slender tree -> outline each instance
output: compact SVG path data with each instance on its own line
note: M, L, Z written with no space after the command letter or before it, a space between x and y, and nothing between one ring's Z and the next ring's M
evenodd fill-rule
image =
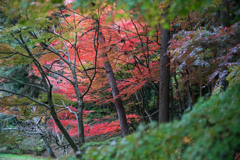
M159 123L166 122L170 121L169 120L169 99L170 101L169 94L170 74L170 58L167 52L169 44L170 36L170 32L169 28L164 28L162 25L161 34L161 41L160 62L160 74L159 93ZM165 18L166 22L169 22L166 17L166 12L164 14L165 16L162 16ZM167 11L168 9L169 8L165 8L164 11L165 12Z
M129 131L126 116L125 109L123 105L123 103L121 97L119 93L119 89L118 89L115 77L113 71L112 67L108 59L106 51L106 48L102 48L100 51L100 53L102 56L104 60L104 61L103 65L106 72L111 89L112 94L115 101L115 104L119 120L122 134L123 137L127 136L129 133ZM99 34L99 40L100 44L104 44L105 43L105 39L101 31Z
M220 11L220 16L219 20L221 25L225 27L229 27L230 26L230 22L229 7L229 0L223 0L221 5L220 8L221 6Z

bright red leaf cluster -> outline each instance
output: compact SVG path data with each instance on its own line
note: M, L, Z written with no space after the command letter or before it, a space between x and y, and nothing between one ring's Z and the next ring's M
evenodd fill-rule
M120 132L120 125L119 120L113 121L109 121L108 119L110 118L107 116L100 119L92 119L96 122L93 125L89 124L84 124L84 132L85 136L89 137L99 135L106 134L110 136L112 135ZM68 131L71 136L77 136L78 134L77 129L78 131L77 122L75 115L69 112L69 110L64 110L59 113L58 116L62 124ZM56 133L58 134L62 133L60 131L53 120L51 118L48 122L48 125L51 130ZM129 114L131 115L127 115L127 121L129 124L133 122L139 122L139 121L141 117L135 114ZM83 110L83 118L86 119L88 114L95 111L91 111ZM76 108L72 107L69 107L71 111L77 111Z

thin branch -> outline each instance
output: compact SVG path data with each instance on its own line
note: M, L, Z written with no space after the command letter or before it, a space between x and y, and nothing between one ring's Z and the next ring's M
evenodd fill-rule
M48 71L52 73L60 76L64 78L69 81L69 82L73 84L73 81L68 78L65 76L57 72L53 71L47 67L45 66L42 67L48 70Z
M46 104L38 101L24 94L19 93L12 91L11 91L4 89L0 89L0 91L1 91L13 94L23 97L27 98L32 101L47 108L49 109L49 106Z
M47 76L44 72L42 68L40 63L39 63L37 59L35 59L35 58L30 50L26 44L21 34L19 36L21 40L21 42L19 39L15 38L16 37L12 34L11 34L13 38L14 36L15 40L17 40L20 45L26 50L29 55L33 60L33 62L38 69L41 75L46 87L48 88L50 86L47 86L51 84Z
M156 111L150 115L142 117L140 120L142 120L142 119L151 117L155 114L159 112L159 110Z
M21 81L11 78L7 77L4 77L0 76L0 78L8 79L19 83L22 84L30 86L36 87L43 90L47 92L47 90L45 88L41 87L40 86L35 84L25 83Z
M53 48L53 47L41 42L42 43L40 43L43 48L48 50L52 52L61 58L65 63L69 65L70 62L66 59L60 54L59 55L59 51ZM60 52L65 53L64 55L67 57L66 53L65 52L61 50Z
M19 131L19 129L17 128L2 128L4 129L0 129L0 131L4 131L15 130Z
M77 113L73 111L68 107L65 105L64 101L61 100L62 104L63 104L64 108L68 109L69 112L75 115L77 121L78 121L78 117Z

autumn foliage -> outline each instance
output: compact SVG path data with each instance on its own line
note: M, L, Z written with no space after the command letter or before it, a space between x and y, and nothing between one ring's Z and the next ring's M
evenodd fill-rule
M142 123L147 124L158 120L160 125L164 122L184 119L184 114L193 110L200 97L208 98L213 95L222 93L235 79L239 79L240 53L239 39L240 35L239 10L238 1L218 0L206 1L174 1L169 6L169 1L154 1L150 3L144 0L136 1L76 1L72 0L36 1L26 0L25 6L24 1L9 0L5 6L0 6L0 38L0 112L13 116L18 121L32 121L37 119L41 131L39 135L47 137L49 141L55 139L57 145L69 144L76 154L84 143L100 137L108 138L118 136L122 133L123 138L136 130L136 124ZM190 136L185 136L180 139L183 148L172 150L177 154L184 150L184 145L193 142ZM224 24L223 20L224 16L229 22ZM205 124L213 126L210 121ZM168 135L164 135L168 142ZM199 120L204 120L204 116ZM185 132L184 128L181 133Z
M109 116L105 116L105 117L98 119L96 118L92 120L93 122L84 124L85 132L86 133L84 133L86 137L90 137L99 135L103 135L105 134L109 136L111 136L115 134L119 134L120 132L120 127L119 120L114 121L113 122ZM65 128L68 128L68 131L71 136L76 137L77 137L77 130L78 130L76 118L74 115L75 114L70 113L69 110L64 110L59 113L58 116L61 122ZM52 119L51 118L48 122L49 127L52 131L53 132L57 134L61 134L60 130L58 128ZM134 114L129 114L131 115L127 115L127 119L129 124L133 123L134 122L139 122L139 121L141 117ZM84 110L83 113L83 117L85 120L83 121L86 121L87 115L95 111L90 111ZM72 107L68 107L71 108L69 109L76 112L76 108Z

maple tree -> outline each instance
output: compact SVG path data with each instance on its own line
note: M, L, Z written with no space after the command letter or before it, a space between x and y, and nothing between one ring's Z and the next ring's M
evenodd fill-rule
M97 135L107 135L111 136L120 132L125 136L130 133L131 118L138 122L146 117L150 122L158 119L159 123L166 122L174 118L181 118L184 113L192 108L197 101L198 97L223 91L228 85L227 75L237 72L239 63L239 44L238 40L239 32L239 22L233 21L225 21L226 17L236 15L238 11L233 9L235 2L221 1L211 1L191 2L187 0L182 2L175 0L171 6L168 1L155 1L151 3L140 1L133 3L127 0L117 1L110 0L93 2L81 1L67 1L62 5L55 5L49 10L49 5L54 3L49 1L43 3L33 2L24 7L23 2L12 1L1 7L1 16L5 19L2 24L1 34L4 38L1 42L1 66L5 67L2 72L6 72L0 76L0 90L5 92L0 94L3 107L1 111L10 114L18 114L7 107L16 104L20 112L18 118L25 114L26 119L29 114L34 113L32 117L36 115L32 110L36 105L38 113L47 117L52 116L47 122L51 131L57 136L63 135L76 153L79 149L77 145L81 146L85 141L85 136L90 137ZM87 120L93 113L92 106L104 107L113 109L114 102L119 120L112 119L107 116L100 118L93 118L91 124ZM7 73L7 67L13 69L18 65L24 65L26 69L23 77L14 78L14 73ZM220 20L214 15L216 6L227 6L219 10ZM11 16L11 7L15 7L18 11ZM32 12L35 8L41 14L37 15ZM201 10L202 8L206 9L206 13L192 10ZM154 117L156 112L160 112L158 118ZM86 5L85 8L77 8L82 5ZM26 9L26 13L22 11L22 7ZM64 3L61 1L56 1L56 3ZM11 103L12 99L17 101ZM228 14L231 8L232 13ZM225 25L219 28L218 25ZM121 10L124 5L125 10Z
M89 22L86 23L95 23L96 20L87 18L80 16L73 12L73 16L64 17L66 23L61 23L66 26L59 29L60 30L55 30L55 26L53 26L52 30L47 29L48 33L49 32L61 40L63 44L66 51L55 49L63 46L59 45L60 41L54 41L49 45L44 42L40 42L40 44L35 44L34 52L38 52L40 47L51 52L41 56L38 62L41 66L35 64L32 69L33 69L33 74L30 74L30 76L35 75L39 76L39 75L43 76L44 74L48 75L50 73L62 77L61 79L55 80L50 76L46 77L48 82L54 84L58 84L60 80L64 82L57 87L61 88L53 91L57 93L61 93L63 89L64 90L69 90L69 95L67 92L67 97L76 100L73 97L69 96L71 94L71 90L74 90L76 97L78 105L78 113L75 112L76 118L78 121L79 127L78 125L79 130L78 132L79 136L80 144L84 142L84 133L82 115L82 109L83 97L89 90L96 73L96 65L97 59L95 62L94 73L88 73L83 63L90 63L92 59L91 55L95 50L95 59L97 58L98 42L92 44L91 40L94 39L99 39L94 37L99 35L99 33L96 33L99 26L96 25L94 29L84 28L85 29L90 29L86 33L89 35L86 39L85 32L79 37L83 39L82 42L85 40L86 49L82 47L81 50L83 52L84 62L81 59L78 52L80 52L79 47L77 44L78 40L76 38L73 45L70 40L66 40L66 38L63 38L61 34L63 29L67 29L67 27L74 28L76 29L76 26L72 27L71 24L72 23L76 24L75 19L78 20L78 24L80 24L78 27L84 27L84 21L82 26L81 25L80 22L85 20ZM78 85L78 79L77 81L78 75L83 80L85 75L85 78L90 80L89 87L85 87L79 88ZM84 73L79 72L77 76L75 69L79 71L79 69L74 67L83 67ZM88 62L86 57L84 57L84 51L88 51L87 56L91 57ZM40 38L34 33L31 33L33 38L38 39ZM79 39L75 29L75 37ZM86 89L84 93L81 95L80 91L84 91L82 90ZM121 116L121 119L126 117L125 115ZM59 73L60 69L64 74ZM124 135L129 131L125 130ZM93 74L91 79L89 74ZM65 108L69 108L64 104L63 104ZM66 12L61 10L60 12L62 13ZM92 34L93 38L90 37L91 32ZM65 85L70 83L72 85ZM125 126L127 126L125 119ZM60 51L63 55L59 54ZM89 42L87 46L86 44L87 42ZM64 68L68 68L65 71ZM40 72L39 74L39 70L43 70ZM66 79L69 82L65 82ZM87 84L85 81L83 84ZM54 87L55 89L55 85L51 85ZM87 41L89 39L91 42ZM71 64L73 60L73 65ZM50 70L53 68L55 70ZM96 32L92 32L92 30ZM63 33L66 34L66 32Z
M144 26L141 32L138 31L140 30L136 28L136 24L132 21L125 21L127 22L121 24L126 25L130 25L132 26L127 29L128 32L130 28L136 30L136 33L132 33L131 37L129 39L130 34L125 36L122 36L118 33L122 31L120 30L116 30L116 28L121 28L121 26L116 26L112 25L111 28L108 26L101 26L101 32L99 32L100 37L99 38L100 44L102 45L101 47L103 51L99 50L102 52L108 52L114 56L110 57L113 59L119 55L116 53L117 50L121 52L130 52L134 49L133 45L135 44L133 43L138 43L145 39L141 38L139 34L145 30ZM100 53L100 58L99 64L102 65L102 62L105 69L106 68L106 64L111 71L111 67L109 64L110 64L106 59L106 53L102 53L101 55ZM57 86L61 88L61 89L55 92L61 93L65 93L60 90L66 89L69 92L67 95L74 95L70 93L73 93L71 87L67 88L65 87L67 87L63 80L63 85L65 85L66 86L59 85ZM148 62L150 57L149 56L149 50L146 50L147 53L142 53L147 62L146 62L148 67L149 66ZM105 23L106 15L109 14L108 8L107 13L103 14L99 21L100 22L104 24ZM136 90L135 88L134 91L131 85L131 91L132 95L134 93L142 87L138 85L135 85ZM80 43L85 45L83 46L87 46L87 40L91 41L90 32L88 34L88 38L83 42ZM88 47L88 51L87 55L91 57L92 52L90 52L94 49L90 47ZM141 55L140 54L138 59L137 56L133 57L135 62L140 59L141 59ZM121 98L118 96L118 91L112 96L117 98L115 99L117 99ZM126 119L125 116L125 112L124 114L119 116L121 121L122 118ZM123 130L123 135L126 135L128 131L126 129ZM125 119L124 122L122 123L126 123L121 125L122 127L127 126L126 121ZM120 44L120 48L122 48L121 50L117 49L117 45ZM103 33L109 37L103 38ZM89 60L92 60L85 57L84 61ZM124 37L128 37L128 40L124 40ZM67 17L66 20L71 18L73 17ZM121 108L122 111L118 111L118 113L123 113ZM143 82L142 81L143 85L146 82L142 80ZM111 81L110 84L111 84L115 81L114 79L112 83ZM111 53L113 49L115 52ZM137 34L138 36L139 37L135 38ZM145 75L145 78L147 78L147 75ZM130 85L128 84L124 84L128 86ZM106 38L109 38L105 41L105 40ZM128 94L128 96L131 95L131 94ZM93 19L92 21L95 23ZM113 39L113 35L115 36ZM123 43L123 45L121 44L119 43ZM68 20L67 23L69 24ZM146 31L145 36L147 33ZM141 78L137 78L140 79L141 81ZM100 28L100 26L97 27ZM83 48L82 45L81 48ZM67 71L64 72L67 73ZM83 77L80 78L83 79ZM128 90L124 91L127 92L127 91ZM123 108L123 107L124 106L120 107ZM104 43L103 41L104 38ZM130 40L130 45L129 43ZM84 53L84 48L83 51ZM108 70L107 73L109 72Z
M80 67L82 67L85 73L84 73L87 78L90 79L90 82L88 87L85 92L81 95L80 92L86 87L80 88L78 87L78 83L80 83L77 79L78 75L81 78L82 82L84 77L82 77L76 73L73 69L76 66L70 66L70 63L67 63L70 69L73 76L74 82L64 76L62 77L65 78L73 84L74 91L77 97L78 103L83 103L83 97L89 90L95 76L97 67L96 62L97 64L97 59L98 49L99 43L104 43L99 39L103 38L98 35L102 35L102 32L99 32L100 28L99 23L104 20L100 19L93 19L87 18L88 22L86 23L94 24L94 28L83 28L88 30L79 37L76 34L76 38L83 38L82 39L76 40L75 38L75 45L69 44L72 48L76 49L74 51L70 49L69 50L68 60L72 59L74 61L74 65L79 63ZM74 24L78 24L79 24L78 27L85 27L80 25L83 23L80 21L83 21L85 17L77 15L78 14L73 13L73 16L68 17L64 18L67 24L70 24L74 16ZM123 135L125 136L128 132L125 128L127 127L126 118L124 111L123 106L121 106L122 110L118 110L118 113L122 113L124 114L119 116L119 117ZM84 141L84 133L82 119L80 116L82 111L78 111L79 128L81 128L79 139L81 138L81 143L85 142ZM87 73L88 68L87 68L82 64L85 63L94 63L96 65L93 67L94 71L93 75L91 79L89 73ZM47 48L45 47L47 46L42 44L42 47L49 50L53 53L52 46L51 48ZM73 51L76 54L73 59L70 55ZM85 50L86 52L87 50L86 56L92 57L88 60L84 55ZM92 55L94 51L95 53L95 61L93 62ZM96 31L92 33L93 38L92 36L91 38L91 30ZM80 70L78 68L78 74L82 74ZM68 71L65 71L64 74L68 75ZM81 104L77 107L82 109L82 108ZM60 85L59 87L66 89L66 88ZM77 23L75 21L75 16L78 21ZM65 62L67 61L66 60L62 58L61 59ZM65 45L65 47L68 51L67 45ZM79 54L78 52L84 53L80 55ZM85 81L82 85L87 84ZM125 118L124 125L122 122ZM86 46L86 48L82 47L82 45ZM77 44L78 41L80 41L80 44ZM86 36L83 34L87 34L87 39ZM76 61L76 55L78 59ZM85 58L82 61L81 58ZM92 44L92 39L94 43ZM87 67L92 67L88 65ZM58 54L56 51L54 52ZM109 83L112 84L113 82ZM119 108L118 105L117 108Z

